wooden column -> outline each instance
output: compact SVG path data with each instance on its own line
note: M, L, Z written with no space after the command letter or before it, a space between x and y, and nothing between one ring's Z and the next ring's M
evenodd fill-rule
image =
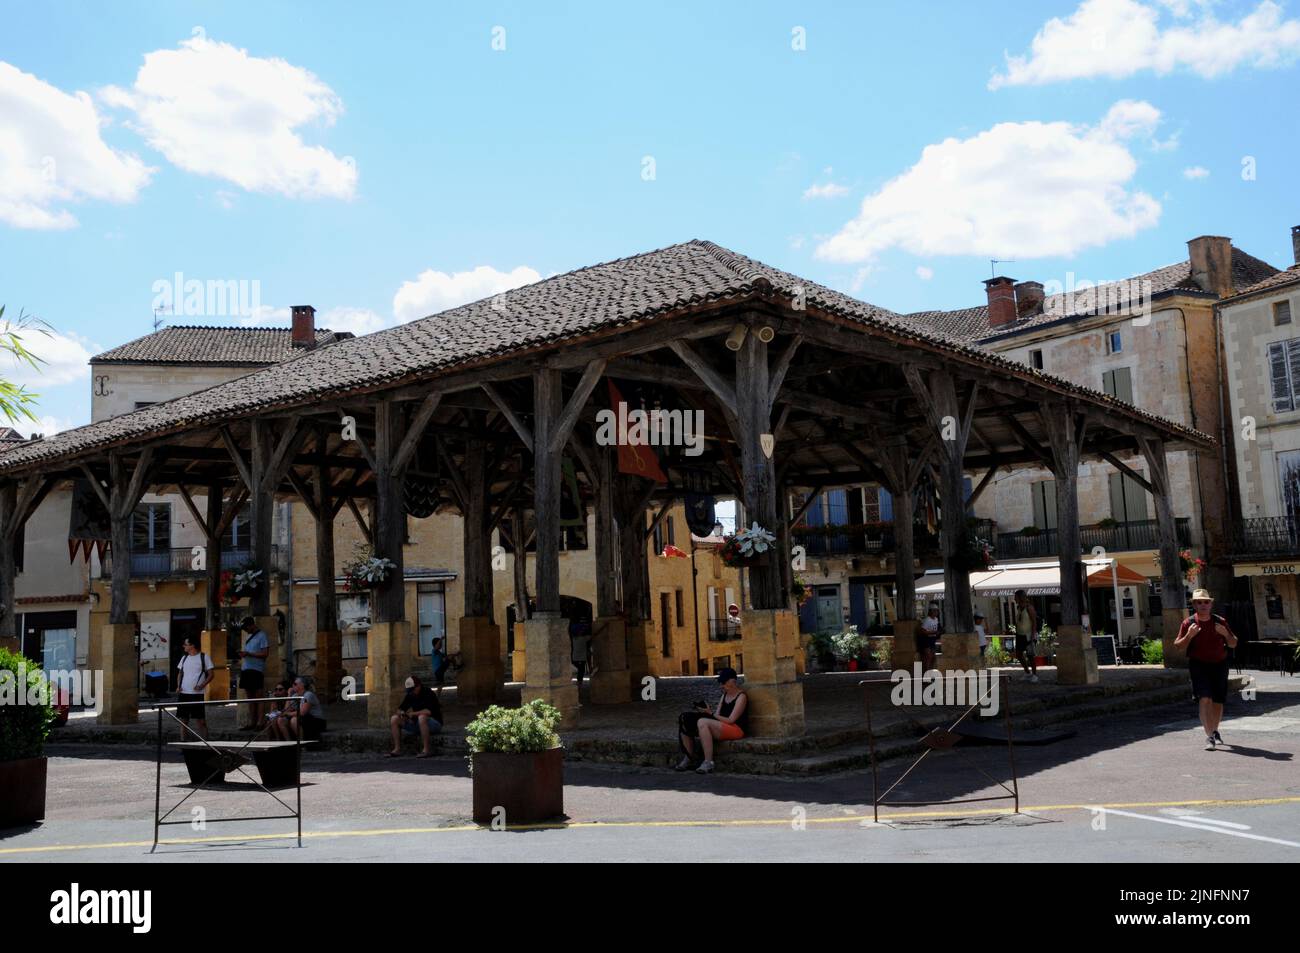
M893 509L892 517L895 546L895 611L892 668L910 671L916 659L915 635L918 623L916 617L914 533L914 517L916 505L915 485L928 458L926 453L914 453L904 439L898 438L885 442L876 437L878 467L884 477L883 487L891 494Z
M269 421L256 420L252 423L250 437L250 534L253 566L262 571L261 583L249 597L249 614L260 620L269 616L273 573L272 557L275 486L271 479L271 457L274 451L272 434ZM270 677L271 657L278 651L274 645L268 659L268 682ZM275 642L276 634L268 629L266 634Z
M199 521L204 533L206 545L205 582L205 629L218 631L221 627L221 584L223 533L213 534L210 529L223 525L223 492L220 483L212 482L207 487L205 519Z
M591 679L591 701L595 704L615 704L631 701L632 693L628 655L628 630L618 589L621 558L617 530L615 480L616 461L614 447L586 446L581 453L595 488L595 526L596 603L593 623L592 646L596 672Z
M1056 486L1057 524L1062 617L1057 632L1057 676L1059 684L1096 684L1099 680L1096 655L1091 643L1090 633L1081 626L1084 596L1077 492L1079 467L1086 426L1086 419L1067 404L1051 404L1042 408L1040 415L1048 440Z
M509 533L514 551L512 565L515 610L514 637L514 648L511 655L512 679L518 682L526 681L526 638L524 624L530 617L527 575L527 562L526 541L524 537L524 513L517 505L511 512Z
M968 567L962 564L961 555L965 549L968 530L964 490L964 459L978 393L978 384L972 384L964 402L959 398L956 379L946 370L932 370L923 374L917 367L904 366L904 374L921 410L934 430L937 443L940 501L942 509L941 533L944 567L946 633L943 637L940 667L945 670L971 670L979 665L978 640L974 633L973 604Z
M1188 666L1185 649L1176 648L1173 643L1183 619L1187 616L1186 591L1172 500L1167 455L1164 443L1156 438L1140 437L1138 443L1146 462L1157 517L1161 574L1162 632L1164 666L1168 668L1182 668Z
M743 490L747 522L757 523L775 534L778 524L774 462L772 457L763 451L763 435L771 437L771 400L767 345L761 341L756 333L749 333L736 355L736 414L741 455ZM756 609L789 609L788 591L783 591L780 561L789 555L773 551L757 565L748 569L751 606Z
M491 516L487 498L491 475L488 471L487 448L484 441L476 437L467 439L462 472L464 587L464 610L459 629L459 647L464 665L457 682L457 701L476 706L494 703L503 676L499 629L493 622L493 587L491 557ZM474 428L484 427L486 422L475 419Z
M183 501L203 533L205 542L205 625L200 637L200 648L210 659L214 667L214 676L205 693L211 700L231 698L231 673L228 666L228 647L226 635L221 622L221 588L223 537L242 504L242 498L238 494L226 507L221 483L213 479L205 487L206 496L204 512L200 512L188 488L178 484L178 489Z
M628 684L633 699L639 697L650 674L649 647L651 618L646 609L646 570L648 563L648 549L645 535L646 507L656 488L654 481L624 474L614 484L614 504L616 521L622 614L625 628Z

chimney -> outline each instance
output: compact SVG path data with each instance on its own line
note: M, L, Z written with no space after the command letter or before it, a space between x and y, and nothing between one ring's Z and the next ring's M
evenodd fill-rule
M1294 263L1300 267L1300 225L1292 227L1291 235L1292 239Z
M296 348L312 349L316 345L315 311L313 306L292 306L292 345Z
M1232 246L1230 238L1218 236L1202 236L1188 241L1192 277L1201 290L1214 294L1220 298L1230 296L1235 291L1232 276Z
M1014 280L1008 277L999 276L984 281L987 291L989 323L991 327L998 327L1014 322L1017 317Z
M1035 281L1027 281L1014 284L1017 314L1020 319L1041 315L1044 309L1045 292L1042 283Z

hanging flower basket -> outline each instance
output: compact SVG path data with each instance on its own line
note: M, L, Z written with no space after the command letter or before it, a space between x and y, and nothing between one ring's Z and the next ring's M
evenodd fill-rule
M226 570L221 573L220 600L227 605L231 605L241 599L249 598L260 589L264 575L263 571L250 566L246 566L238 570Z
M720 555L725 565L735 568L767 565L776 543L775 536L755 522L747 529L740 529L734 534L725 536Z
M374 555L373 550L367 546L361 546L355 551L353 559L343 567L344 589L348 594L372 590L388 581L391 572L397 567L392 560Z
M1190 550L1181 550L1179 554L1180 570L1186 582L1192 582L1204 572L1206 565L1205 560L1193 556ZM1160 565L1160 554L1158 550L1155 555L1155 562Z

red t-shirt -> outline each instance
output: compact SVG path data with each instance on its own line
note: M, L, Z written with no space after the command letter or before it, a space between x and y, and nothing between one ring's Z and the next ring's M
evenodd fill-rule
M1227 657L1227 645L1225 639L1214 630L1215 623L1230 631L1224 618L1211 613L1210 620L1201 624L1199 633L1193 637L1187 648L1188 657L1202 662L1215 663L1224 661ZM1192 625L1198 621L1194 615L1183 620L1178 636L1183 636Z

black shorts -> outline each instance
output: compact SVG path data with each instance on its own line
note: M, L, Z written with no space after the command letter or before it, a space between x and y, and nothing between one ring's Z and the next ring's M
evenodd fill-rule
M301 731L303 740L319 740L326 727L326 719L315 717L310 714L300 718L299 724Z
M1032 644L1026 636L1016 635L1015 640L1015 654L1018 655L1030 650Z
M179 706L176 713L178 718L186 721L191 720L202 720L206 719L204 700L206 696L202 693L178 693Z
M239 675L239 688L243 689L250 697L260 697L264 686L264 672L250 669L242 669Z
M915 637L916 650L918 654L924 654L928 652L933 652L938 644L939 640L938 636L931 636L918 632Z
M1205 662L1190 657L1188 662L1192 685L1193 699L1209 698L1218 705L1226 702L1230 666L1228 660L1220 662Z

